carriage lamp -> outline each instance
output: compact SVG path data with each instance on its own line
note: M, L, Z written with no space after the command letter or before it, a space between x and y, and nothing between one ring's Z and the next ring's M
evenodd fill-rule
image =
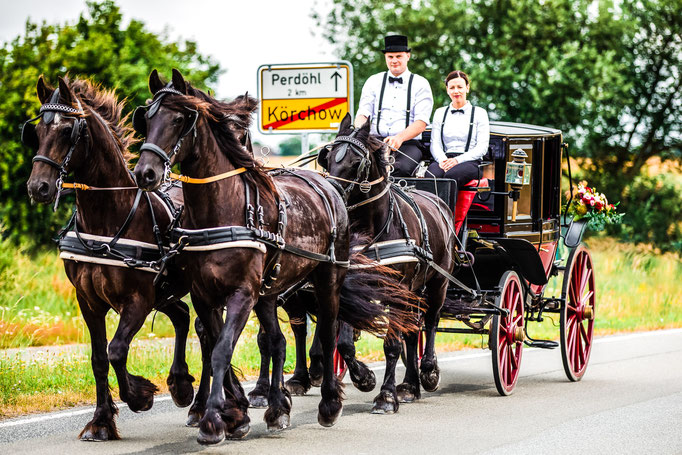
M525 160L528 156L525 151L521 149L516 149L511 155L513 161L507 163L505 177L505 182L511 186L512 190L509 196L513 199L512 221L516 221L517 208L518 200L520 196L520 191L523 186L530 184L531 164L526 162Z

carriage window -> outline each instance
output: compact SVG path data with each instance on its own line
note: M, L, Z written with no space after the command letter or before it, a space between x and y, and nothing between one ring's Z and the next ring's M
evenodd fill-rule
M533 185L531 174L531 180L529 184L522 187L520 196L517 207L517 220L529 220L531 217L531 189ZM532 151L533 147L531 143L510 143L509 149L507 155L507 160L511 162L511 153L515 150L520 148L524 150L528 156L525 161L532 164ZM507 208L507 219L511 221L513 204L510 201ZM506 191L511 191L511 187L508 183L506 186Z

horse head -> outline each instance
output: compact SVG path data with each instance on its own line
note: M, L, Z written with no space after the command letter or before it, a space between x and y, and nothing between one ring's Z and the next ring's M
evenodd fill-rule
M359 128L353 127L349 113L342 120L336 139L327 147L322 149L318 157L318 163L329 172L332 177L338 177L346 195L352 199L354 194L358 196L355 192L368 193L371 189L371 181L382 181L388 177L388 164L384 155L384 146L378 139L370 136L370 125L369 121Z
M251 143L248 134L248 129L251 123L251 113L257 108L257 101L246 94L237 98L230 103L221 103L199 90L192 87L177 69L173 69L172 81L164 85L155 69L150 75L149 86L154 98L145 106L137 108L133 117L133 123L137 132L147 137L140 151L140 157L134 171L140 188L147 190L153 190L159 187L168 176L172 166L190 159L198 160L201 147L194 147L194 143L199 131L210 127L218 141L225 140L238 149L251 150ZM199 134L204 138L209 134Z
M87 126L83 109L80 100L72 91L66 79L60 77L58 88L54 89L47 84L41 75L37 84L37 94L42 106L39 115L25 122L22 129L22 143L36 150L31 174L27 183L29 196L35 201L42 203L50 203L55 199L59 181L65 177L68 172L82 162L83 156L87 151L88 140L85 133ZM39 120L37 125L32 122Z

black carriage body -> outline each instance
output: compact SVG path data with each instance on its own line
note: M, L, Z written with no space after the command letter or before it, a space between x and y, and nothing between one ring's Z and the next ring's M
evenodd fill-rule
M482 177L488 179L491 192L481 191L468 212L464 233L476 231L478 239L470 235L465 245L475 258L474 270L481 289L493 290L507 270L514 270L530 284L534 293L540 294L551 272L560 235L562 138L561 130L527 124L504 122L491 122L489 151L483 160ZM513 201L509 196L512 187L505 182L506 164L512 160L511 154L519 148L527 154L526 162L531 164L531 181L520 190L517 219L512 220ZM475 286L474 276L463 269L458 276L469 286ZM430 135L426 132L425 145L429 145Z

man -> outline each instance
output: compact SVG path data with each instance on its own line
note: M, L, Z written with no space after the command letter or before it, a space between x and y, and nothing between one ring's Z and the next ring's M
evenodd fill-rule
M430 86L426 79L409 71L407 66L411 56L411 50L408 46L407 37L402 35L385 36L385 48L382 50L389 71L373 75L364 83L360 102L355 121L355 126L359 127L371 118L371 133L383 137L383 141L391 147L391 153L395 158L395 162L393 175L406 177L411 176L422 156L418 141L429 122L433 106L433 98Z

